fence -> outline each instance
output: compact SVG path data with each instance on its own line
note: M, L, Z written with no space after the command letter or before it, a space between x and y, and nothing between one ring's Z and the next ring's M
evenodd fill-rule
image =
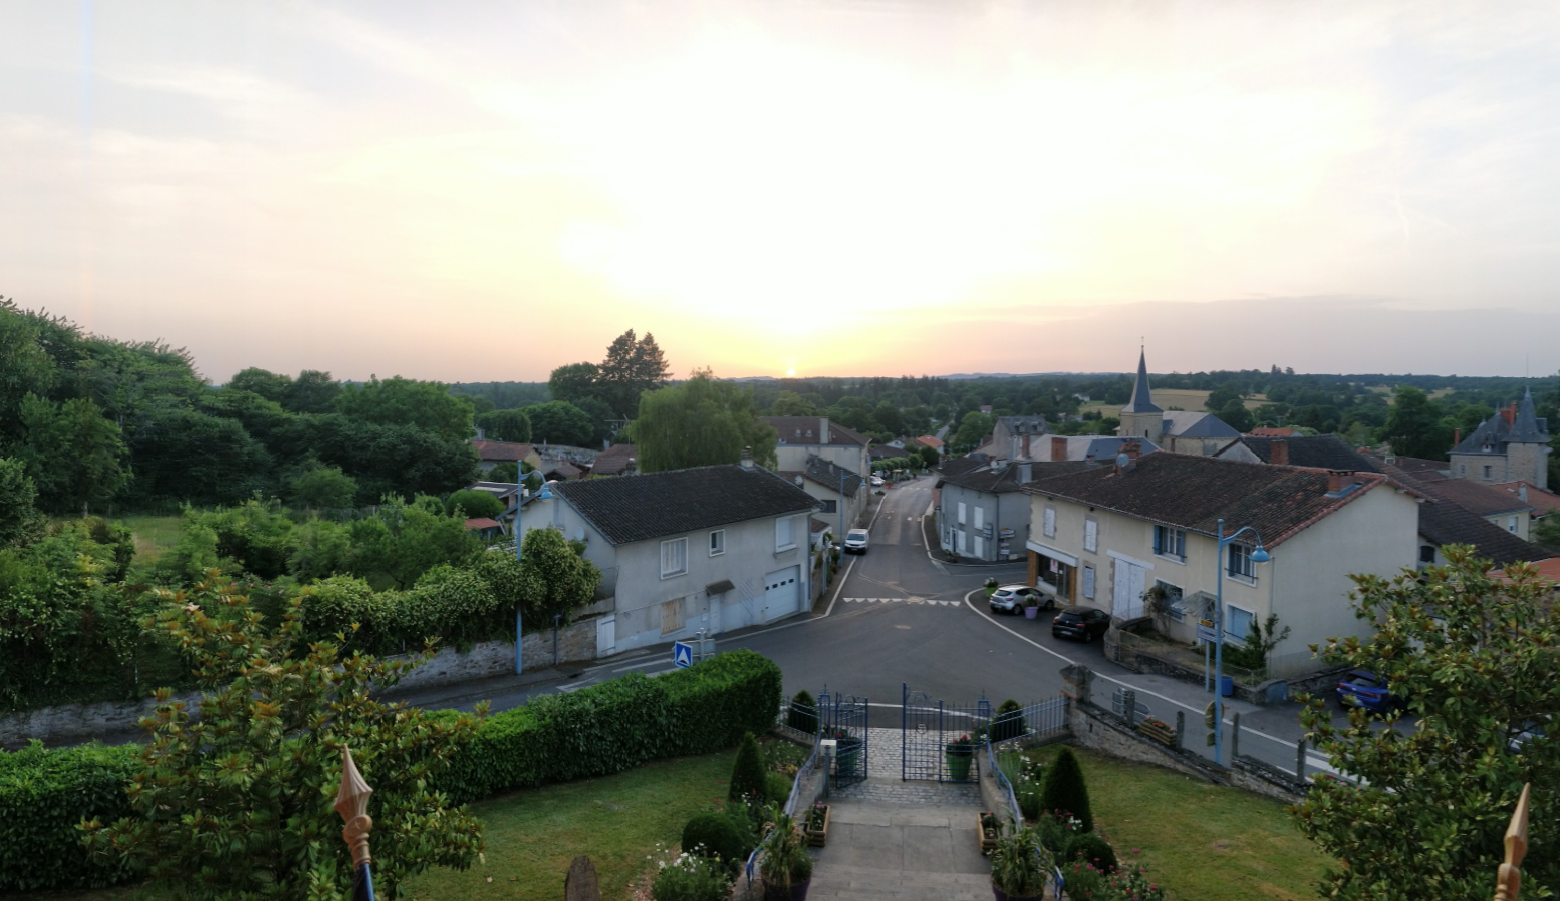
M808 757L798 769L783 811L789 816L796 816L799 805L806 792L804 788L815 773L820 757L820 723L818 707L798 703L793 699L783 703L777 713L775 725L778 731L792 739L811 742L812 750ZM763 839L750 854L744 867L749 890L761 863Z
M986 729L986 748L987 764L1007 799L1015 825L1022 826L1024 821L1015 788L999 764L996 748L999 744L1035 738L1061 737L1068 733L1067 698L1060 696L994 716Z
M1212 668L1211 655L1205 662L1204 649L1170 642L1156 635L1143 635L1127 632L1119 632L1118 637L1121 653L1123 665L1132 666L1132 657L1139 653L1150 655L1163 663L1174 667L1189 675L1203 673L1206 679ZM1227 659L1223 664L1223 674L1233 677L1237 682L1253 685L1265 681L1268 677L1267 669L1249 669L1232 664Z

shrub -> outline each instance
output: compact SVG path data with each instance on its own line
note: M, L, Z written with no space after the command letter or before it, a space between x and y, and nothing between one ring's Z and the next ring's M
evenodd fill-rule
M768 796L768 785L761 751L753 735L750 731L743 736L734 763L729 785L728 800L742 802L750 798L762 799Z
M790 728L808 734L817 734L819 718L815 699L804 689L800 691L793 697L789 709L787 723Z
M770 771L765 774L767 800L784 805L789 799L793 784L793 780L778 772Z
M736 822L724 812L698 814L687 822L682 833L681 846L687 852L717 858L727 865L728 871L734 872L735 866L745 859L747 851L742 848L743 840Z
M1071 836L1068 840L1062 857L1069 860L1080 860L1092 864L1098 869L1107 873L1113 872L1118 865L1112 846L1104 839L1093 832L1081 832Z
M1063 747L1055 761L1048 769L1044 779L1042 793L1042 805L1045 811L1066 813L1079 821L1078 832L1093 832L1092 817L1086 783L1080 766L1071 748Z
M730 883L723 867L718 861L685 851L672 862L662 861L653 879L651 894L653 901L725 901L730 891Z
M139 764L134 746L105 747L95 743L68 748L46 749L37 741L14 753L0 752L0 849L0 893L51 888L98 888L124 881L131 875L119 861L89 859L77 828L82 819L116 819L131 812L124 787Z
M1022 814L1026 822L1036 822L1042 819L1043 804L1040 786L1032 782L1024 782L1017 787L1015 794ZM1059 849L1048 844L1047 847L1054 851ZM1046 820L1052 819L1046 816Z
M1067 897L1073 901L1116 901L1120 897L1111 890L1105 873L1085 861L1078 860L1062 866L1066 887Z
M991 742L997 743L1017 738L1026 733L1025 720L1021 713L1022 707L1016 700L1008 699L998 707L988 730Z
M504 503L491 493L469 489L463 489L452 494L445 502L445 509L448 514L454 515L457 509L461 510L467 519L485 517L492 518L505 511Z

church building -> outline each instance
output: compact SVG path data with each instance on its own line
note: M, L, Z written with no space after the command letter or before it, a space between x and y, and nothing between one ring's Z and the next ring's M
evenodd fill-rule
M1117 436L1145 439L1170 452L1202 456L1215 456L1241 437L1239 432L1212 413L1189 411L1164 411L1152 401L1144 354L1141 350L1133 392L1128 402L1120 411L1120 423Z

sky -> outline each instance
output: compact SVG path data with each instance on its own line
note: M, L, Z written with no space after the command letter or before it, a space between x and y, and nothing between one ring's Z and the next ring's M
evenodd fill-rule
M1560 370L1560 11L1556 2L977 2L973 0L726 0L304 3L6 0L0 21L0 294L119 339L159 339L191 350L203 375L220 383L244 367L461 381L542 380L560 364L597 359L621 331L653 332L678 378L705 366L726 377L1132 370L1141 341L1153 372L1284 366L1300 371L1544 375Z

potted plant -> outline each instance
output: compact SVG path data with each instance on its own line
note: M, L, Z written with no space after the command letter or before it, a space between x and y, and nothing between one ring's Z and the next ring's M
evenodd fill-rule
M999 586L999 581L994 577L988 577L983 584L986 596L989 598L996 590Z
M992 811L980 811L977 826L981 852L984 856L995 848L1001 828L1001 821Z
M812 870L812 860L806 850L799 823L776 803L769 810L770 828L760 844L763 852L760 871L764 884L764 901L805 901Z
M1175 746L1177 734L1176 730L1172 725L1153 715L1149 715L1136 724L1136 731L1160 743L1171 747Z
M1025 618L1032 620L1037 618L1040 608L1038 596L1031 594L1026 597L1024 612Z
M990 854L992 886L996 901L1039 901L1043 898L1050 869L1050 860L1033 829L1010 827L1006 833L998 838Z
M946 756L950 780L955 781L968 781L971 767L973 762L976 745L967 734L946 745Z

